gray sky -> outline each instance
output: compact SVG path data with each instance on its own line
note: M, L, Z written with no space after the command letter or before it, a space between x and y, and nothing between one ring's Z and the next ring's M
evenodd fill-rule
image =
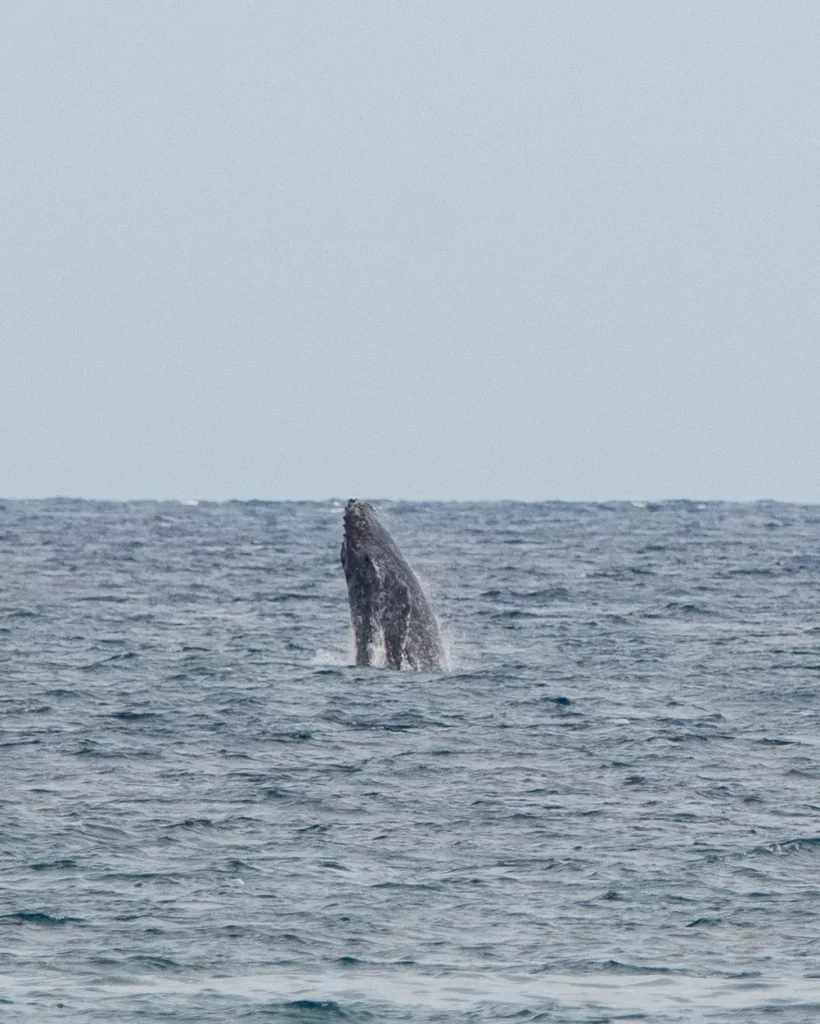
M7 496L314 498L329 497L588 499L681 497L820 501L820 5L786 0L409 2L28 0L4 3L0 44L3 285L0 375L0 494Z

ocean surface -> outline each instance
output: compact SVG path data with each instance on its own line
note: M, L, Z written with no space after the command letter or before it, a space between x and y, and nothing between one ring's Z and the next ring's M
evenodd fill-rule
M804 1022L820 1016L820 508L771 503L451 504L380 503L383 519L422 580L448 640L449 672L429 675L354 668L347 596L339 561L342 503L108 503L60 500L0 502L0 1017L5 1022L520 1022Z

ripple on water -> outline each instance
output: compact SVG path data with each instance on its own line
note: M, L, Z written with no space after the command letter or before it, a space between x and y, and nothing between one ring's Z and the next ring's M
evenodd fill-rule
M0 512L4 591L0 613L4 893L0 927L11 937L0 955L3 997L22 1020L83 1019L470 1021L620 1019L803 1022L816 1012L820 924L817 877L816 641L820 616L820 516L807 507L694 504L395 505L394 534L421 573L450 634L454 666L449 676L416 676L350 666L349 613L338 557L340 511L331 503L105 504L57 501L5 503Z

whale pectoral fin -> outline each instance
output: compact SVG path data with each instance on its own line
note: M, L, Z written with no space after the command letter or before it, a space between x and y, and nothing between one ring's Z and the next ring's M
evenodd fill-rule
M348 580L348 584L356 650L356 665L360 667L371 666L379 630L379 582L378 575L370 558L365 558L356 577Z
M401 668L404 645L404 634L402 630L385 632L385 652L387 667L397 670Z
M378 613L372 596L368 595L361 600L357 602L353 615L353 621L356 652L356 665L360 667L371 666L378 633Z
M356 667L367 667L371 665L376 636L376 631L373 618L369 615L363 615L358 617L354 624L354 628L356 652Z
M410 598L408 588L403 584L399 584L391 596L391 605L388 613L383 615L385 653L387 666L392 669L401 669L405 654L410 612Z

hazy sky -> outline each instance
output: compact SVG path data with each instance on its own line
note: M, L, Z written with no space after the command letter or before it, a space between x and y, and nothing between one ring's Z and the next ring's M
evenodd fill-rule
M318 498L329 497L587 499L684 497L820 501L820 7L815 0L654 0L278 2L11 0L4 4L0 42L2 332L0 370L0 496Z

